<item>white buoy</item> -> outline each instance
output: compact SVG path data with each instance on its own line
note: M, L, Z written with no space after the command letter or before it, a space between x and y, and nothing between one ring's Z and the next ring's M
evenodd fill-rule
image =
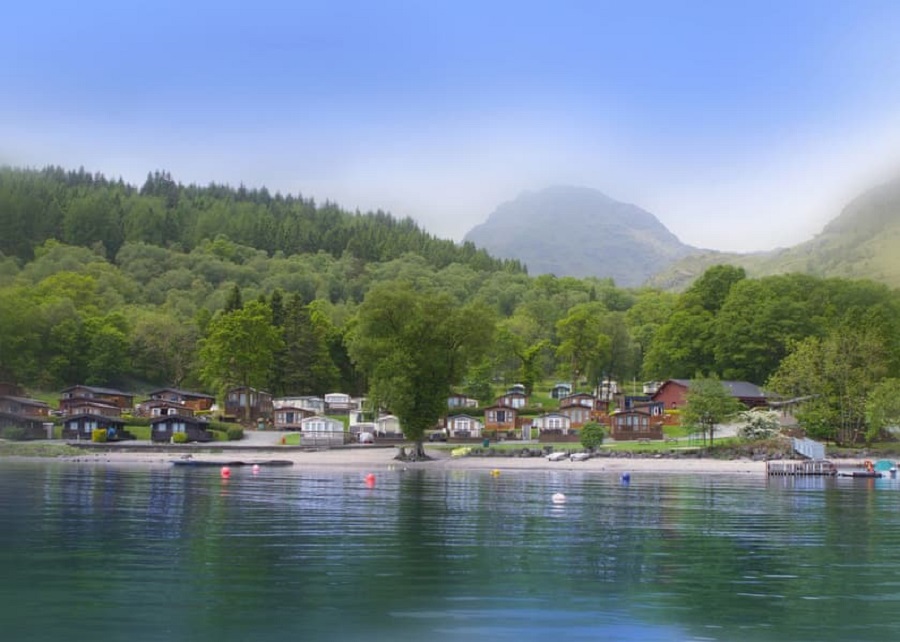
M255 475L259 474L260 468L258 464L254 464L252 468L252 473Z
M552 502L556 504L566 503L567 499L563 493L557 493L553 494L552 498Z

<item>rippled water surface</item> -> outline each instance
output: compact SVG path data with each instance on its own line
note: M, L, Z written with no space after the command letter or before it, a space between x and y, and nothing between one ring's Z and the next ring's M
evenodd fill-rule
M895 480L768 479L752 477L635 475L627 486L614 475L549 472L505 473L494 479L487 472L391 471L378 473L374 487L366 486L363 473L300 472L289 469L236 470L227 482L213 469L0 462L0 640L240 640L493 641L520 640L864 640L900 634L900 486ZM550 502L555 492L567 494L565 505Z

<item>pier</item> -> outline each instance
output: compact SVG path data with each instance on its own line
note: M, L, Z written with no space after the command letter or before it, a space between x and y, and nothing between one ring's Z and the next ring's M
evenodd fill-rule
M837 468L833 462L826 460L808 460L804 461L770 461L766 462L767 475L772 476L834 476L837 472Z

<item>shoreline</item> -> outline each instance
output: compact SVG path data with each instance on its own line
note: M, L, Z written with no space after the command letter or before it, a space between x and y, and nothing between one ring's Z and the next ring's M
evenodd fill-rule
M223 463L240 461L248 465L276 460L292 462L292 470L329 470L337 472L374 472L407 469L502 472L553 471L606 473L622 474L628 472L663 474L714 474L767 476L766 461L745 457L730 459L706 457L675 457L658 454L623 456L598 456L582 461L549 461L546 457L478 456L453 457L448 449L426 447L426 452L432 459L428 461L404 461L396 459L398 446L349 447L315 450L294 447L231 445L224 445L215 448L153 447L132 444L119 448L107 446L79 446L77 453L57 455L20 455L12 453L0 456L0 460L51 461L69 464L158 466L172 466L173 462L180 460ZM840 468L862 467L865 457L832 459ZM51 441L44 444L71 445L58 441ZM803 461L799 459L778 459L785 462Z
M50 461L75 464L146 465L162 465L171 466L173 461L189 459L200 462L243 462L248 465L275 460L292 462L294 470L321 470L373 472L395 470L399 467L407 469L477 471L548 471L620 473L629 472L672 474L717 474L766 475L766 462L746 458L726 460L711 458L680 458L660 456L595 457L582 461L550 461L545 457L488 457L478 456L452 457L449 451L426 447L426 453L433 458L429 461L408 462L395 459L397 447L344 448L317 450L266 448L246 448L231 446L221 448L219 452L174 450L140 452L133 449L119 451L108 449L93 451L87 447L77 454L49 457L8 455L0 458L28 461Z

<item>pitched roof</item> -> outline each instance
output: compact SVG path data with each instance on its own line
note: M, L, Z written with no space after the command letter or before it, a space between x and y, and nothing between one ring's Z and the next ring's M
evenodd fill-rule
M92 386L78 384L66 388L61 391L66 392L80 388L88 390L95 393L130 397L134 397L133 393L124 392L116 389Z
M166 387L148 392L149 396L166 392L171 392L187 397L202 398L215 399L214 396L202 393L170 387Z
M766 394L760 387L755 384L744 381L721 381L722 384L726 386L733 397L744 398L765 398ZM687 379L671 379L661 385L670 382L674 382L686 388L690 388L691 380Z
M73 420L84 419L95 419L103 422L124 425L125 421L117 417L113 417L91 413L80 413L75 415L71 415L64 418L63 423L67 423Z
M38 407L44 407L49 408L48 404L42 401L30 398L12 396L6 395L8 396L0 396L0 399L4 399L14 401L23 405L26 405Z

